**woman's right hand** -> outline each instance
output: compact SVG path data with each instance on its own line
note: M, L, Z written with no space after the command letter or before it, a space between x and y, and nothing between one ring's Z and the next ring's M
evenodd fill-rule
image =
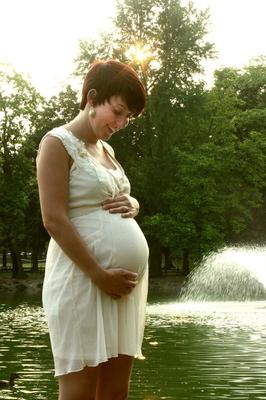
M137 284L137 274L127 270L119 268L115 268L111 269L101 269L96 276L92 279L97 286L103 291L115 299L118 299L125 295L129 294Z

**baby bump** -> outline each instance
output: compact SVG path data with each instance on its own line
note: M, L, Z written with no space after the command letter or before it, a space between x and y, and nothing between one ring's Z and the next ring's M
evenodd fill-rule
M113 253L112 262L109 268L124 268L134 272L138 273L139 277L143 274L148 262L148 247L147 242L139 226L135 220L131 218L122 218L120 214L113 215L106 217L106 224L103 228L105 240L109 242L109 250Z
M88 218L87 223L83 220L83 231L87 245L100 264L104 268L122 268L137 273L140 279L148 265L148 254L149 254L147 242L139 226L135 220L131 218L122 218L120 214L111 214L103 210L103 213L98 220L98 223L90 223Z

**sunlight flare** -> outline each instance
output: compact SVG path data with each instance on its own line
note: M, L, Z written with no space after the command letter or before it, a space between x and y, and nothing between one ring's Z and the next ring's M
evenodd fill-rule
M141 64L148 63L154 58L152 57L154 57L149 45L147 44L143 45L138 44L134 45L131 45L129 49L125 52L125 55L128 59Z

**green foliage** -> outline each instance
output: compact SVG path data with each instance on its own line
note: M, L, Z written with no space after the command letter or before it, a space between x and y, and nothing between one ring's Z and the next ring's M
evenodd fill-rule
M19 74L9 68L3 68L0 72L0 97L1 107L0 130L1 134L0 139L1 146L0 161L1 198L0 202L1 222L1 236L2 240L15 240L23 234L23 223L22 223L25 208L27 205L27 193L30 183L30 178L32 175L32 167L29 159L24 155L23 146L33 124L36 119L36 110L41 103L41 98L33 87ZM7 223L10 227L8 238L6 234L6 226L2 225ZM16 222L14 224L14 217Z
M57 96L53 97L48 101L41 97L27 80L9 66L2 65L0 71L0 103L1 107L0 118L0 141L1 145L0 160L0 185L1 189L0 206L0 244L2 249L6 249L11 252L13 263L13 275L17 276L22 273L21 252L26 250L31 252L36 258L45 248L48 236L42 227L35 170L35 160L39 142L44 134L54 127L74 118L78 111L77 93L69 86Z
M28 192L28 203L25 211L26 223L25 221L26 234L24 238L24 248L29 249L32 254L33 270L37 270L37 265L34 266L37 262L38 257L44 252L49 237L42 224L39 202L38 190L36 178L36 168L35 161L39 144L43 135L55 127L62 125L74 118L77 114L79 109L77 98L77 93L69 86L68 86L56 96L51 97L50 99L43 102L43 108L40 114L40 117L35 125L34 133L32 135L28 135L23 147L26 157L31 160L31 164L33 172L30 182L30 189Z
M142 209L142 226L149 239L152 253L153 238L158 243L174 252L180 253L190 241L190 237L194 234L195 227L191 221L191 210L182 210L182 222L180 215L177 220L171 209L172 205L168 195L170 188L180 190L180 180L176 173L178 166L173 155L173 149L177 146L187 147L187 151L195 144L191 142L191 136L195 142L194 130L200 106L196 99L202 94L202 85L194 83L193 78L194 74L200 71L200 61L212 55L212 45L204 40L206 30L207 16L206 12L198 13L190 3L188 7L181 6L180 1L124 1L122 6L118 8L116 23L116 33L122 54L126 54L126 50L133 45L149 45L151 56L141 62L134 58L129 61L139 73L149 92L148 106L143 118L137 122L134 132L134 142L129 142L128 154L134 149L135 158L126 164L136 195L141 199ZM113 140L120 154L120 147L124 144L125 134L120 142L118 137ZM132 128L127 131L132 140ZM181 240L185 236L188 241Z
M148 104L145 114L119 135L113 138L112 142L131 179L135 195L140 199L142 207L140 221L152 247L153 242L171 250L172 254L202 254L220 247L245 230L252 218L254 209L262 205L265 174L265 61L261 59L244 70L225 68L215 72L215 86L209 91L205 90L202 82L196 83L194 76L201 71L201 61L214 55L213 46L204 39L207 32L208 12L197 12L192 3L184 7L180 1L123 0L117 2L117 12L114 22L112 48L104 46L104 40L96 50L95 43L83 42L80 57L86 66L94 58L107 55L113 57L120 55L120 60L129 62L138 71L149 93ZM150 51L146 59L127 58L127 50L132 46L148 46ZM80 72L80 61L76 71Z
M11 252L14 265L14 274L18 274L22 273L22 269L19 250L26 234L25 229L25 211L28 205L33 172L31 161L25 155L23 147L27 137L38 118L36 110L41 110L42 98L31 85L28 81L10 67L5 65L1 65L0 76L0 103L1 107L0 120L0 130L1 134L0 139L1 146L0 161L0 183L1 187L0 208L0 239L2 248L8 248Z
M97 41L80 41L80 55L76 59L76 76L83 76L87 71L88 65L96 59L114 58L130 63L140 74L149 94L147 107L143 116L137 119L111 141L118 158L124 165L133 187L132 194L140 200L141 206L139 221L149 240L151 255L151 274L160 274L163 267L163 254L172 260L178 268L188 272L188 263L215 249L242 238L265 239L266 235L264 220L266 213L265 189L266 159L266 60L262 56L243 69L224 68L215 72L215 84L210 90L206 90L203 83L195 79L197 73L201 71L202 60L211 57L214 53L213 45L206 40L209 13L197 11L191 2L185 7L180 0L118 0L112 32L104 32ZM21 249L26 247L36 254L45 248L47 236L42 228L35 175L35 160L39 142L46 132L73 119L78 112L77 93L69 86L48 101L42 98L24 78L15 71L0 69L0 120L1 134L0 175L1 194L0 203L0 236L2 247ZM127 51L133 46L147 48L146 58L139 59Z

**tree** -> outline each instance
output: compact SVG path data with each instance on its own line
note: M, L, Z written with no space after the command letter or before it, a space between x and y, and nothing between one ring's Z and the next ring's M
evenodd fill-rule
M45 250L49 237L43 226L41 216L39 202L38 190L36 178L36 161L38 146L43 136L48 132L55 127L62 125L71 120L77 115L79 107L78 108L77 94L75 90L68 85L58 95L51 98L43 103L43 108L36 123L34 132L30 135L28 135L23 145L23 150L27 159L31 160L32 170L32 175L30 181L30 189L28 192L28 204L25 210L26 226L25 247L31 252L32 258L32 271L38 271L38 260Z
M190 4L186 7L181 5L180 1L123 0L117 2L117 12L114 22L114 26L112 46L108 51L102 51L104 42L103 40L98 52L93 49L94 43L88 43L87 47L88 51L84 50L86 42L82 42L81 53L77 67L77 74L81 73L81 67L86 65L96 57L107 54L112 57L118 56L120 60L129 62L139 73L149 93L149 100L147 109L142 119L138 120L122 134L112 139L112 143L117 150L120 159L124 162L137 196L141 199L143 212L141 216L145 215L145 223L144 227L148 236L151 253L151 271L159 275L161 271L162 245L162 240L157 239L157 232L153 230L153 220L159 216L166 202L163 194L169 186L171 178L167 172L169 168L169 150L181 140L186 127L188 110L182 106L193 102L191 93L197 93L199 90L193 79L194 74L199 72L201 60L212 55L212 45L204 40L208 17L206 12L199 12Z
M165 231L171 227L166 221L170 222L171 216L168 212L171 206L165 194L173 183L171 152L174 146L183 147L188 151L195 141L194 128L200 107L194 99L199 97L202 87L194 82L193 76L200 71L200 60L212 56L212 45L204 40L206 32L207 14L203 12L198 13L191 3L186 8L176 1L157 1L152 8L147 2L126 1L122 16L127 10L127 18L123 25L131 28L130 21L133 26L132 31L126 30L121 33L120 39L126 46L135 42L135 36L144 42L149 43L154 60L150 57L146 63L139 63L139 69L149 92L149 103L144 119L142 128L139 132L138 149L139 157L132 171L133 182L140 191L145 216L143 225L149 240L151 255L151 274L161 274L163 249L169 249L173 251L178 247L181 254L186 258L187 248L180 248L181 242L174 244L165 239ZM136 18L140 23L134 25L134 16L141 7L144 2L149 7L141 9L141 16ZM141 26L145 26L144 38L139 33ZM177 230L177 221L173 224ZM175 185L179 183L174 181Z
M263 201L265 174L265 60L261 59L243 70L227 68L215 72L215 86L209 91L205 90L203 83L196 81L195 77L201 70L202 60L213 56L213 46L204 39L207 32L208 12L197 12L192 3L183 7L180 1L118 0L111 45L108 45L104 34L100 44L83 42L77 66L77 74L84 74L88 64L96 58L114 57L130 63L140 74L149 94L146 112L122 133L112 138L112 143L126 168L136 195L141 201L140 221L148 238L151 252L151 274L161 275L164 255L169 261L169 254L175 258L186 274L190 269L190 261L233 240L244 232L254 215L254 210L259 208Z
M23 146L28 133L34 129L34 124L38 117L38 113L41 109L43 99L41 97L29 82L9 66L5 65L1 65L0 76L0 129L1 133L0 140L1 145L0 162L0 185L1 189L0 206L0 233L2 248L10 250L13 266L13 276L16 277L23 275L23 271L20 252L21 248L21 244L25 236L25 211L29 202L28 194L31 185L32 177L32 165L29 159L24 155Z
M265 117L266 99L265 93L266 91L266 57L260 57L252 61L249 65L241 69L235 70L229 69L217 71L216 78L216 83L212 93L217 92L217 88L223 87L223 96L226 97L230 88L234 87L235 106L228 106L231 115L226 118L227 122L228 130L231 134L231 140L244 142L252 136L254 137L254 132L259 132L264 138L266 131L266 121ZM261 205L251 210L252 216L244 230L236 235L232 235L232 240L244 242L260 243L265 241L266 233L264 219L266 211L265 196L265 186L263 181L260 188L261 198ZM213 113L213 109L210 108L210 112L214 115L221 115L221 110L223 102L221 97L219 112ZM247 170L242 169L241 174L250 176L250 170L252 171L253 165ZM258 170L258 176L264 171L265 167L255 160L252 161L261 166L261 171ZM216 129L211 130L214 138L216 135ZM258 158L262 150L258 149ZM253 178L257 181L257 173ZM232 76L228 80L228 74ZM211 101L213 104L213 96ZM257 195L255 191L254 197Z

